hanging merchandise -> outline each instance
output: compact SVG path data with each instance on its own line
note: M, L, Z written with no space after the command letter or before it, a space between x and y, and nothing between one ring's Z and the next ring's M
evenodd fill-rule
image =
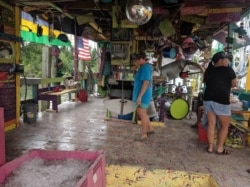
M61 33L56 37L58 38L56 39L58 39L63 42L67 43L69 40L67 35L63 33ZM60 18L61 22L60 21L61 32L62 32L62 20L63 22L62 18Z
M167 18L163 20L162 20L159 25L158 27L160 31L163 36L168 37L173 36L176 32L174 27L171 21Z
M238 33L238 38L243 38L243 36L247 34L246 30L244 29L244 25L242 21L240 24L240 27L236 28L238 29L234 29L234 32Z
M103 73L104 76L110 76L112 74L111 67L111 59L110 52L106 52L105 56L105 60L104 64Z
M52 56L58 57L60 54L60 50L58 46L52 46Z
M207 42L203 39L202 39L196 35L192 37L192 38L196 45L200 50L203 50L207 48L208 46Z
M37 36L39 37L43 35L43 30L42 25L41 27L38 23L37 28Z
M56 74L55 77L62 77L64 75L63 70L63 63L61 59L57 56L56 58L55 65Z
M48 12L48 34L49 32L48 37L50 43L54 38L53 29L54 31L54 14L53 16L52 12Z
M195 43L193 39L190 37L188 37L183 41L182 46L183 54L186 60L191 60L193 56L198 49L198 48Z
M179 77L183 79L192 74L195 74L204 73L204 70L202 66L198 63L193 62L188 60L181 59L172 62L161 67L161 75L167 77L169 81Z
M106 56L105 58L106 54L107 46L105 46L107 45L103 46L101 56L101 62L99 68L99 72L98 79L99 81L103 80L103 75L105 63L105 60Z
M163 57L168 58L175 59L177 53L176 48L172 47L168 47L164 48L162 53L163 55Z

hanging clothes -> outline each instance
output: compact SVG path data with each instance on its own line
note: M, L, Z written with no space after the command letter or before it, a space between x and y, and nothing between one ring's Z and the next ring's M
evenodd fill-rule
M64 75L63 70L63 63L61 59L60 58L56 58L55 65L56 75L54 76L58 77L62 77Z
M111 59L110 52L106 52L105 57L103 70L103 74L104 76L108 76L112 75L111 66Z

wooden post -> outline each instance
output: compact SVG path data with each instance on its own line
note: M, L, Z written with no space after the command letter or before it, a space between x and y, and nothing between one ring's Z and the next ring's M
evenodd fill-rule
M18 74L16 74L16 125L18 126L20 123L20 108L21 103L20 92L20 75ZM15 35L19 37L20 37L20 31L21 13L20 8L16 6L15 9ZM16 50L15 59L15 64L20 64L20 57L21 53L20 44L19 42L15 42L15 52Z
M74 47L75 45L74 50L74 80L77 81L79 80L79 76L78 73L79 69L78 65L79 67L78 60L79 60L78 55L78 51L77 44L78 46L77 41L77 35L75 34ZM75 32L76 34L76 25L75 27Z
M246 85L245 90L248 91L250 90L250 73L247 73L246 78ZM250 63L250 55L247 55L247 61L248 63L248 65ZM248 66L247 68L247 72L250 72L250 65L249 65Z
M4 164L5 162L5 138L4 123L4 109L0 107L0 166Z
M50 48L46 46L43 46L42 53L42 78L51 78L51 66L52 62L51 61ZM49 108L49 104L51 104L47 101L40 101L41 103L41 108L39 110L43 111ZM51 85L46 84L48 85L42 85L42 87L47 87Z

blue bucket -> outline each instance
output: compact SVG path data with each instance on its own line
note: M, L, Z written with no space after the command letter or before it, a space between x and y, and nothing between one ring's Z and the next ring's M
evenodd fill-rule
M167 47L168 48L164 48L163 51L163 57L168 58L174 59L176 57L177 53L176 49L175 48L171 48Z
M132 120L133 116L133 113L128 113L130 114L122 115L118 115L118 119L128 120Z

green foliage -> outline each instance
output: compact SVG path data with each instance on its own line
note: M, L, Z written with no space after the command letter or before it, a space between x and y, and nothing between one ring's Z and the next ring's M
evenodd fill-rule
M21 49L21 62L24 66L24 73L26 77L42 77L42 52L43 46L44 45L35 43L25 42ZM74 65L74 49L70 47L64 46L60 48L60 52L61 50L59 57L62 61L63 63L63 71L64 75L71 75ZM92 61L91 59L90 65L93 72L97 72L98 70L97 61L98 63L98 55L97 51L94 47L91 51ZM55 61L55 58L50 59Z
M25 43L25 44L21 49L21 63L24 64L24 73L26 77L41 77L42 75L42 46L41 44L29 43L30 44Z
M43 45L35 43L24 43L24 47L23 45L21 49L21 54L22 64L24 64L24 73L26 77L42 77L42 51ZM73 55L73 49L69 47L62 47L60 48L61 52L59 57L62 59L64 65L63 70L64 74L71 74L73 67L74 62Z
M212 56L213 55L218 52L223 51L224 51L224 47L226 47L221 43L216 40L213 40L211 52Z
M99 72L98 71L98 62L99 56L98 52L96 48L91 48L91 56L92 58L90 64L91 69L93 73Z
M73 48L67 47L61 47L60 49L61 53L60 53L59 57L62 61L63 63L63 70L64 74L70 75L73 69L74 65L74 61L73 52L74 54Z

